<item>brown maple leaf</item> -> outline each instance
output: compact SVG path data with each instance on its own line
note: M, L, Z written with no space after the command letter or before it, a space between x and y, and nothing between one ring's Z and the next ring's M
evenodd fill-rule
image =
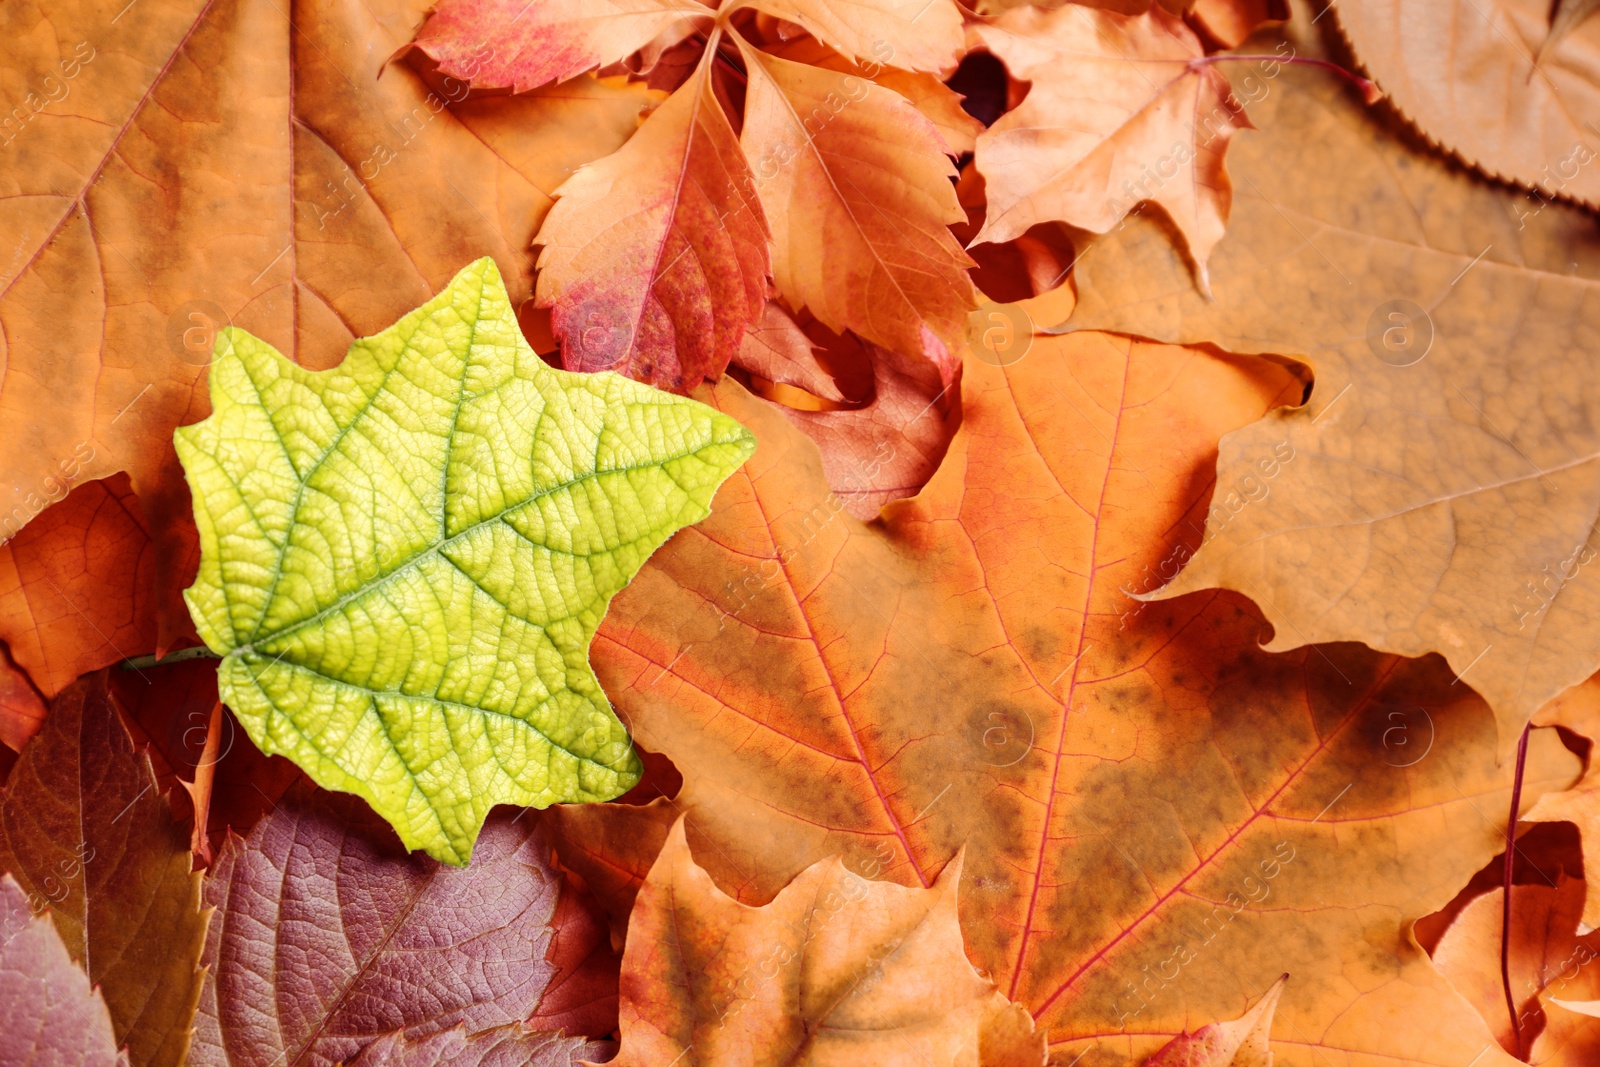
M719 885L750 904L768 900L811 862L841 851L851 871L923 886L966 845L962 922L970 958L1048 1029L1057 1059L1113 1063L1150 1055L1200 1021L1237 1017L1285 971L1296 974L1279 1009L1322 1054L1457 1066L1472 1059L1475 1019L1403 935L1408 922L1439 907L1500 848L1503 829L1482 813L1504 811L1513 768L1494 762L1492 713L1436 660L1412 662L1346 645L1263 653L1260 617L1229 593L1145 606L1127 594L1198 541L1218 436L1301 394L1303 382L1280 365L1095 335L1034 339L1024 358L1001 368L970 358L963 369L960 429L924 490L862 524L829 493L816 448L778 412L728 383L704 394L758 434L758 452L720 491L711 518L664 546L613 605L593 648L597 673L642 746L670 757L684 776L682 791L644 807L550 808L564 858L621 915L674 813L686 813L688 842ZM1528 798L1574 778L1577 763L1546 730L1531 745ZM1399 1038L1385 1020L1409 1013L1439 1020L1440 1036ZM1259 455L1281 479L1294 461L1268 449Z
M1157 5L1133 18L1070 3L1050 11L1024 6L973 28L978 41L1003 60L1013 77L1033 83L1024 101L977 138L975 165L985 180L988 208L975 242L1005 242L1040 223L1056 219L1095 233L1106 233L1143 200L1159 204L1184 236L1203 290L1206 285L1206 265L1225 228L1233 195L1223 158L1235 131L1252 126L1224 73L1204 60L1200 42L1184 23Z
M1228 234L1212 260L1213 300L1194 293L1186 266L1156 225L1136 219L1088 251L1075 269L1080 300L1066 328L1123 330L1170 342L1213 343L1230 350L1306 358L1315 369L1315 389L1305 406L1277 411L1222 440L1215 497L1203 545L1160 597L1220 586L1250 595L1275 627L1272 648L1346 639L1406 655L1441 652L1459 677L1482 693L1501 719L1500 744L1509 751L1532 712L1600 667L1600 633L1590 623L1600 603L1599 547L1590 544L1599 511L1600 394L1584 374L1590 334L1600 327L1600 246L1590 217L1561 206L1519 221L1518 196L1444 163L1379 125L1328 74L1285 67L1260 109L1271 125L1241 142L1230 160L1240 188ZM1270 484L1256 463L1280 441L1296 456Z
M1521 197L1521 214L1535 214L1554 197L1600 206L1600 139L1590 122L1600 108L1600 23L1591 20L1552 26L1549 0L1354 0L1338 4L1334 16L1362 65L1398 109L1429 139L1487 174L1536 189Z
M763 907L750 908L722 893L690 854L681 820L671 830L634 907L623 964L620 1067L686 1062L696 1064L777 1063L816 1067L865 1063L913 1067L934 1063L965 1067L1042 1067L1046 1059L1044 1035L965 959L957 916L957 893L962 864L958 855L928 888L913 889L868 880L846 869L837 857L810 865ZM1010 1042L1003 1055L993 1047L998 1033Z

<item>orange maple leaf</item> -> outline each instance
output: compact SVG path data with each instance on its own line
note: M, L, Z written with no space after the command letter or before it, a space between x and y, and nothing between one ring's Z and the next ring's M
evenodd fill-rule
M765 901L810 863L841 850L852 871L925 886L964 843L968 884L961 911L970 957L1049 1030L1055 1055L1148 1056L1201 1020L1235 1018L1285 971L1296 974L1279 1010L1316 1049L1458 1067L1480 1051L1482 1026L1405 939L1406 924L1445 903L1500 847L1502 830L1479 812L1503 810L1513 768L1495 764L1493 715L1436 660L1410 661L1347 645L1264 653L1260 618L1237 596L1216 592L1152 606L1132 599L1198 543L1218 437L1303 391L1303 382L1277 364L1093 335L1033 339L1026 357L1001 369L973 359L963 368L960 429L923 492L862 524L828 491L816 448L778 412L727 383L705 394L758 434L757 455L721 489L711 518L666 545L615 602L593 646L597 673L642 746L670 757L685 778L680 794L648 805L550 809L567 860L624 915L634 881L679 811L701 864L743 902ZM1572 781L1577 763L1546 729L1531 743L1528 795ZM1442 1036L1398 1041L1384 1021L1406 1012L1440 1021Z

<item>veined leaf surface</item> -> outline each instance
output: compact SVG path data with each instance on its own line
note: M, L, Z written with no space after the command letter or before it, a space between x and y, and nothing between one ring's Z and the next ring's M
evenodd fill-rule
M321 373L304 370L241 330L222 335L210 378L213 415L175 435L195 501L203 551L199 576L184 594L201 636L221 657L218 691L263 751L287 755L323 786L360 795L393 825L406 846L461 865L491 806L611 799L637 781L639 761L588 664L588 644L609 600L674 530L705 517L715 488L754 451L753 437L736 422L703 405L611 374L571 375L546 367L524 340L494 262L485 258L463 270L440 295L374 337L358 340L341 366Z

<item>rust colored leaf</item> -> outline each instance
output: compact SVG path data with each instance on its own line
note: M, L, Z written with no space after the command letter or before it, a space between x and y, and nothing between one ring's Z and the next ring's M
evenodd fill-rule
M1147 1062L1146 1067L1272 1067L1274 1058L1268 1045L1275 1009L1288 976L1284 975L1248 1012L1236 1020L1207 1024L1195 1032L1175 1039Z
M674 825L634 907L623 964L620 1067L688 1062L707 1065L760 1063L808 1065L879 1064L916 1067L932 1063L977 1067L988 1019L1011 1015L1014 1006L966 961L957 916L957 892L962 864L958 855L929 888L913 889L863 879L834 858L813 863L763 907L753 909L724 894L691 856L681 820ZM1031 1062L1042 1067L1045 1052L1043 1035L1034 1035Z
M1196 63L1204 56L1199 40L1183 22L1157 5L1134 18L1071 3L1051 11L1023 6L974 29L981 43L1004 61L1013 77L1034 83L1023 103L978 136L975 161L986 182L988 210L976 242L1003 242L1019 237L1036 224L1057 219L1091 232L1106 233L1143 200L1158 203L1183 235L1204 290L1209 257L1225 231L1233 194L1223 157L1236 130L1252 126L1217 65Z
M1588 123L1600 109L1600 24L1591 19L1562 29L1564 36L1556 36L1550 0L1363 0L1340 5L1335 17L1363 67L1393 103L1431 141L1489 175L1536 189L1513 202L1522 213L1535 213L1554 196L1600 206L1600 165L1596 165L1597 137ZM1420 41L1436 42L1433 47L1416 47Z
M182 817L192 809L190 787L210 765L213 777L207 824L210 847L220 847L229 829L246 834L294 782L304 779L297 766L280 756L266 756L256 749L230 711L224 707L219 726L215 756L207 755L212 712L218 701L215 660L200 659L136 671L117 669L108 672L111 689L138 743L148 743L159 791L168 794Z
M1576 371L1590 360L1587 337L1600 326L1600 246L1590 218L1559 206L1519 222L1516 195L1427 156L1379 125L1327 73L1284 67L1262 105L1263 131L1242 141L1231 161L1241 192L1228 235L1212 259L1213 301L1194 292L1185 266L1155 225L1135 220L1088 252L1076 269L1080 300L1067 327L1125 330L1172 342L1210 342L1231 350L1309 358L1317 377L1309 405L1277 411L1223 440L1205 542L1161 597L1224 586L1252 597L1276 629L1270 649L1345 639L1409 656L1435 651L1497 711L1501 745L1510 748L1533 711L1600 667L1600 573L1590 539L1600 512L1600 395ZM1281 443L1282 473L1259 466Z
M157 631L155 603L156 555L141 506L124 474L81 486L44 512L0 548L0 638L9 644L11 654L47 698L56 694L81 675L156 647Z
M773 270L778 290L796 310L803 306L837 334L849 329L875 344L932 361L948 384L954 381L968 312L976 303L975 291L965 271L971 264L947 228L965 217L949 179L955 173L936 127L900 94L851 75L797 63L762 53L739 39L750 77L741 143L753 169L758 193L774 236Z
M605 804L550 820L585 827L557 844L586 877L618 849L607 896L625 899L626 867L661 841L663 807L681 808L696 858L727 893L761 904L813 862L841 851L850 870L911 886L928 885L963 844L967 847L962 917L969 957L1048 1031L1057 1060L1102 1065L1146 1058L1200 1021L1236 1018L1286 970L1295 974L1280 1008L1307 1035L1281 1062L1299 1067L1323 1055L1459 1067L1479 1051L1468 1034L1476 1019L1403 935L1411 921L1439 908L1499 850L1503 829L1480 813L1505 810L1512 766L1495 764L1493 714L1437 660L1409 661L1346 644L1275 654L1260 650L1261 620L1242 599L1218 592L1150 606L1128 597L1199 540L1218 437L1301 394L1301 380L1277 364L1088 334L1035 338L1025 357L1003 368L969 359L961 381L961 426L922 493L862 524L834 501L815 448L779 411L726 382L705 394L758 434L757 455L722 488L711 518L663 548L615 604L595 643L596 670L643 747L670 757L685 779L677 797L641 808ZM1574 779L1576 761L1546 729L1533 736L1526 800ZM1394 1017L1437 1019L1437 1032L1396 1034Z
M509 87L519 93L611 65L654 43L657 53L711 20L712 10L695 0L447 0L438 4L412 45L438 62L441 72L480 87Z
M1577 934L1585 893L1584 882L1559 875L1554 883L1515 886L1507 965L1525 1054L1530 1063L1563 1067L1592 1064L1600 1054L1600 1020L1550 1005L1551 1000L1586 1001L1600 997L1600 933ZM1503 889L1496 888L1472 900L1444 933L1432 957L1439 970L1478 1011L1501 1048L1513 1054L1520 1054L1507 1007L1500 966L1503 923Z
M405 851L386 824L357 799L297 785L246 838L230 837L206 883L206 900L217 909L204 955L208 968L190 1063L196 1067L300 1067L348 1062L383 1036L399 1030L410 1041L462 1027L470 1035L518 1023L546 1012L543 997L558 975L550 956L562 889L559 876L547 863L549 850L529 820L502 809L486 823L469 868L454 868ZM566 994L551 1010L589 1021L581 998Z
M1590 928L1600 928L1600 769L1592 754L1583 778L1566 791L1547 793L1523 816L1523 821L1541 823L1571 822L1581 835L1584 882L1589 889L1582 910L1582 922ZM1533 721L1538 726L1561 725L1593 741L1600 736L1600 676L1593 677L1565 692L1537 713Z
M752 7L797 24L832 49L857 62L883 64L907 70L945 72L953 68L964 41L960 8L951 0L920 0L916 3L906 3L901 0L744 0L743 6Z
M885 503L915 495L937 467L954 432L953 415L958 406L956 386L946 387L934 365L847 336L835 347L871 369L875 391L867 404L835 410L810 411L781 406L785 416L818 444L827 482L850 515L871 520ZM809 382L828 377L819 370L800 371L776 362L770 349L749 344L740 354L740 365L770 380L784 380L762 370ZM791 353L795 363L806 366L797 353Z
M615 150L633 131L648 90L581 79L513 99L469 100L434 93L410 68L383 64L421 22L427 0L312 3L271 0L186 0L121 8L66 0L41 11L32 4L8 5L0 21L0 67L33 85L50 76L71 94L33 116L0 153L0 323L8 348L0 395L0 495L9 502L57 499L67 487L127 470L158 545L153 561L164 647L190 625L177 595L196 559L188 496L171 442L172 429L208 413L203 379L216 327L232 322L309 367L324 367L340 358L355 337L373 334L427 299L473 258L493 253L515 299L530 295L532 260L527 245L569 170ZM11 642L20 664L64 659L91 642L76 638L40 655ZM122 574L105 594L125 597L134 583ZM62 684L34 675L47 694Z
M745 327L762 313L770 274L769 233L743 151L711 87L709 51L694 75L662 104L619 151L583 168L558 189L558 200L540 231L538 304L552 308L552 328L562 339L563 366L574 371L616 370L640 381L682 392L721 374L739 346Z
M20 752L27 740L37 733L44 720L46 707L43 699L26 674L15 665L4 643L0 641L0 742L16 752Z
M32 916L27 895L11 877L0 873L0 1034L5 1035L0 1060L7 1067L42 1064L58 1067L127 1067L127 1056L118 1051L106 1005L85 974L73 962L47 916Z
M148 757L136 751L115 710L103 671L75 683L54 699L43 730L26 746L0 801L0 871L10 871L36 910L49 910L66 949L104 996L118 1045L126 1045L139 1067L182 1067L201 981L197 968L207 917L200 909L200 877L190 872L188 835L158 793Z

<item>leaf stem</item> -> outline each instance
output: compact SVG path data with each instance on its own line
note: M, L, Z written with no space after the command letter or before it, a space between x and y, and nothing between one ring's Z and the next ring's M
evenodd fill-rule
M1230 61L1268 61L1278 63L1312 66L1329 70L1338 74L1360 91L1366 104L1371 105L1383 98L1383 93L1374 82L1358 75L1338 64L1327 60L1297 56L1285 56L1270 54L1217 54L1194 58L1188 61L1188 66L1193 69L1219 62Z
M220 659L220 656L204 644L172 652L163 657L158 657L152 654L125 659L119 664L122 670L138 670L167 665L188 660L206 658Z
M1520 1021L1516 1010L1509 972L1509 946L1512 915L1512 891L1515 850L1515 829L1518 819L1531 723L1524 727L1518 744L1508 823L1506 830L1506 844L1504 856L1503 884L1502 934L1500 950L1500 967L1504 994L1516 1047L1515 1053L1519 1059L1523 1057L1523 1042Z

